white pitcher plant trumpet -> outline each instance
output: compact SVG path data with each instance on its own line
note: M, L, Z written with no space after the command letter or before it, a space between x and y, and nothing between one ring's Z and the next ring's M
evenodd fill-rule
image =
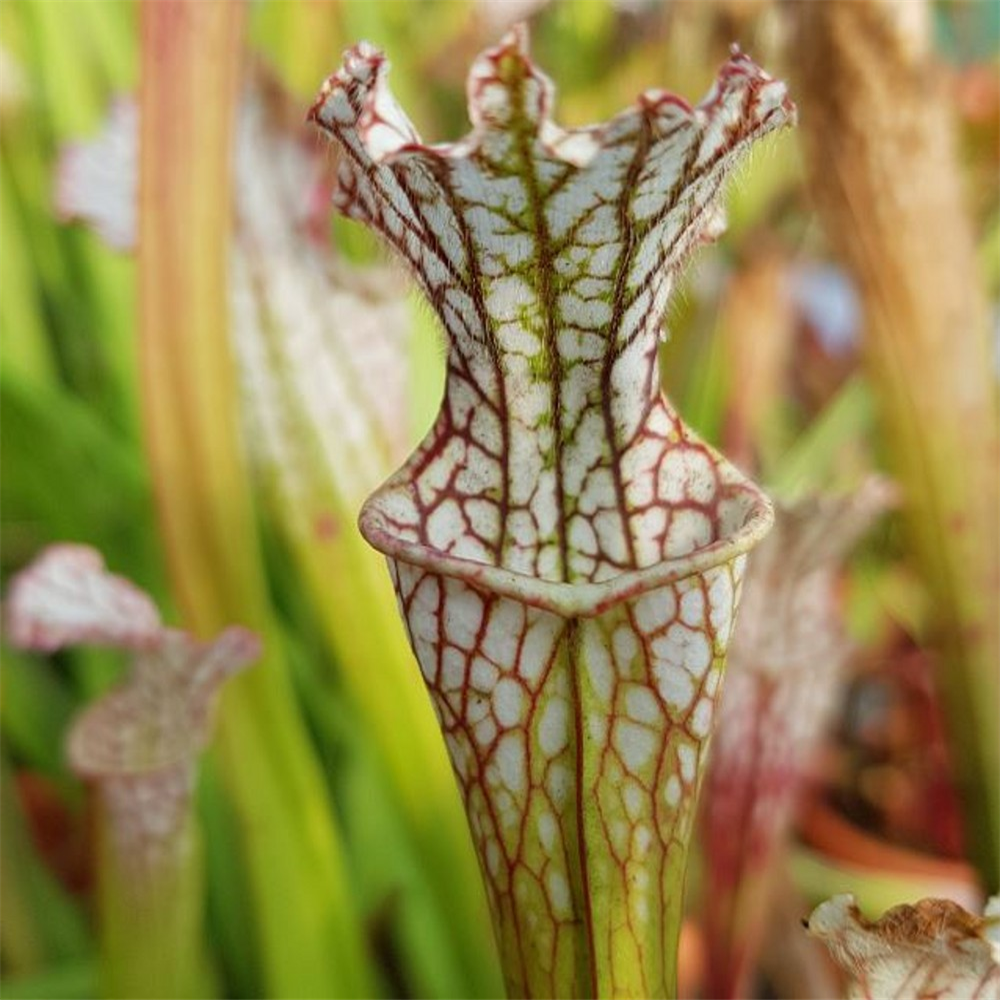
M519 996L661 996L673 992L687 842L747 553L771 527L772 505L756 487L683 424L659 389L658 344L669 288L691 250L720 231L719 194L729 172L755 139L790 122L795 113L784 88L736 51L698 107L655 90L606 124L564 131L551 121L552 85L528 58L526 32L518 27L476 61L467 82L473 132L453 145L424 145L386 87L387 60L368 44L357 45L322 89L311 116L340 149L338 208L378 231L409 264L444 325L448 339L446 388L439 418L417 452L363 505L360 530L387 558L413 648L435 704L462 790L486 881L509 990Z

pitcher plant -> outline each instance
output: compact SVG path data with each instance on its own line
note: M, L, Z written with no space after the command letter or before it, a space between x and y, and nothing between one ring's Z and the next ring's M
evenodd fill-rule
M649 91L608 123L564 131L549 118L554 88L528 56L526 30L519 26L474 62L467 84L472 132L456 144L425 145L386 87L387 60L371 45L357 44L323 88L310 116L335 143L340 160L336 207L377 231L406 260L448 334L446 387L438 420L415 453L363 506L359 527L369 542L386 555L411 643L436 708L461 788L487 887L508 988L516 996L661 996L673 993L688 839L747 553L770 528L773 509L759 489L683 424L660 390L658 347L670 287L692 250L722 231L720 193L727 177L754 140L794 119L786 89L735 49L706 99L696 107L664 91Z

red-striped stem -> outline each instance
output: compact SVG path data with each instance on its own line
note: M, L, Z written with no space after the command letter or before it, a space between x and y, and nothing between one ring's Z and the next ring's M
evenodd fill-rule
M854 543L895 499L895 491L887 481L872 476L854 494L806 499L777 511L775 529L755 555L745 581L739 631L733 641L701 816L706 858L703 898L708 957L706 995L723 998L748 995L748 980L764 938L772 897L770 880L797 803L809 781L854 648L845 631L836 590L842 561Z

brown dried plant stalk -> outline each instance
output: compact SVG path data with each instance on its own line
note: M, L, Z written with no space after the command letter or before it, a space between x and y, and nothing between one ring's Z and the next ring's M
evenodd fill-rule
M859 282L865 310L865 360L877 394L891 469L905 491L905 515L914 553L934 603L934 639L943 652L941 682L964 788L971 852L989 883L997 885L1000 836L1000 723L998 605L998 438L996 382L987 336L987 304L977 273L973 234L965 209L944 78L929 49L929 5L885 0L792 4L792 41L813 192L830 239Z

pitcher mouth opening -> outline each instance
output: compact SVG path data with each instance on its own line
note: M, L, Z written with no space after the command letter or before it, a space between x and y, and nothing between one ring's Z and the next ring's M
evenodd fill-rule
M364 502L358 521L361 534L374 548L390 559L422 568L443 576L459 580L484 593L506 597L566 618L595 617L620 603L655 589L728 563L752 549L770 530L774 521L773 504L767 496L748 482L741 484L747 501L740 522L711 541L681 555L667 557L645 567L627 570L600 582L569 582L553 581L515 571L501 566L446 552L426 543L403 538L385 509L394 497L415 487L393 477Z

